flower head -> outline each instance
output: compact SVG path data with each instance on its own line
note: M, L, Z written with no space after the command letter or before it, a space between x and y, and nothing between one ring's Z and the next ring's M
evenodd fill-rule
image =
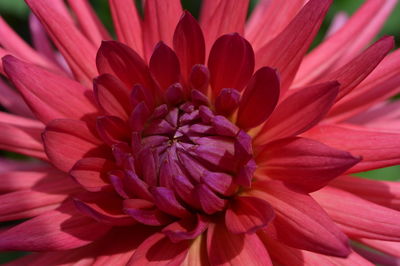
M386 98L398 90L398 51L385 58L393 46L392 37L384 37L362 52L393 5L393 1L369 1L344 25L310 54L305 55L331 3L327 0L297 1L293 4L262 0L244 30L248 1L205 1L200 23L176 1L146 0L144 7L144 19L139 16L131 0L110 1L118 41L111 40L86 1L70 0L69 4L76 14L81 29L77 28L62 1L44 0L26 0L39 21L32 17L34 34L41 45L36 52L28 47L1 21L0 28L10 39L0 41L4 50L2 72L18 89L29 108L20 101L10 109L21 116L3 113L1 117L4 136L0 142L4 148L38 158L45 162L12 166L5 170L2 199L17 199L0 211L3 220L32 218L0 234L0 248L4 250L26 250L44 252L22 258L20 263L51 264L83 262L111 265L183 264L240 265L362 263L368 262L352 250L349 239L375 247L387 245L385 260L394 261L392 256L400 238L398 206L384 192L387 187L399 189L397 183L370 181L344 175L397 164L400 154L392 147L400 142L400 134L394 129L375 129L362 118L362 111L384 98L375 97L379 88L391 85L384 94ZM353 45L350 37L367 18L375 19ZM44 34L43 25L68 65L53 51ZM24 204L18 202L18 193L35 201ZM285 7L288 14L281 16L269 16ZM266 21L275 26L273 31L262 27ZM360 254L371 257L367 250L359 249ZM13 92L4 85L3 91ZM399 198L396 190L391 197ZM365 101L359 102L360 93Z

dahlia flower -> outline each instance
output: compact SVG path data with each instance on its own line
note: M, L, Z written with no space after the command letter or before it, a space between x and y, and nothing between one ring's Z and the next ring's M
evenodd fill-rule
M34 252L9 264L14 265L58 265L62 264L107 265L368 265L372 263L396 264L400 253L400 185L394 182L366 180L350 174L395 165L400 162L399 103L386 101L400 90L400 51L393 51L393 37L384 37L369 46L396 2L392 0L367 0L351 18L340 16L335 20L325 40L311 52L307 53L332 0L261 0L246 22L248 1L204 0L199 22L175 0L146 0L142 18L131 0L109 0L117 38L113 41L86 0L68 0L69 10L62 0L25 0L33 13L30 22L34 49L26 43L0 19L0 38L2 61L1 104L10 111L0 113L0 148L36 158L28 161L1 160L0 221L25 220L0 232L0 250L28 250Z

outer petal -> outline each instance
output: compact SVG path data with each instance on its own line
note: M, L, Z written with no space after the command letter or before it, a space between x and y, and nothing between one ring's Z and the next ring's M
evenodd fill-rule
M254 53L250 44L243 38L239 35L235 33L222 36L216 40L210 52L208 61L208 65L210 72L210 83L213 91L213 95L216 97L223 88L233 88L241 91L250 79L254 69Z
M3 60L4 67L7 74L23 96L25 100L38 118L45 123L57 118L68 118L79 119L90 114L97 112L92 100L89 90L78 83L68 78L52 73L34 65L23 62L11 56L5 56Z
M335 82L329 82L304 88L303 88L289 96L281 103L278 106L264 125L256 137L254 141L256 145L261 145L279 139L297 135L309 129L318 123L327 113L333 104L338 92L339 83Z
M327 187L322 190L313 193L313 197L317 200L335 221L340 224L344 232L349 235L355 237L362 237L393 241L399 241L400 237L400 226L398 222L400 219L400 212L375 204L344 191L336 188Z
M304 136L316 140L336 148L348 151L357 156L361 156L363 160L348 171L352 173L366 171L389 166L395 165L400 163L399 149L397 148L400 144L400 134L394 133L376 131L360 127L341 125L320 125L307 132Z
M160 41L165 42L168 46L172 46L172 37L176 26L182 13L182 9L181 4L179 0L172 0L168 1L160 0L150 0L145 2L144 9L144 16L143 29L144 50L146 58L150 58L152 52L155 45Z
M25 222L10 229L0 234L0 250L20 250L39 251L62 250L76 248L90 243L107 233L110 228L94 221L90 218L84 217L71 205L67 204L56 210L48 212Z
M345 257L349 255L350 251L347 237L339 229L331 219L319 205L307 194L299 192L289 189L280 182L272 181L267 182L261 182L253 183L254 190L248 192L250 195L258 197L270 203L273 207L276 213L276 217L273 222L266 230L275 236L274 237L286 244L293 247L333 256Z
M156 233L149 237L139 246L135 252L127 265L180 265L185 258L191 243L191 241L181 241L177 243L172 243L167 236L161 233Z
M257 51L256 56L257 60L256 67L267 66L277 68L281 75L282 86L281 97L283 96L291 84L303 58L316 34L329 7L332 1L330 0L310 0L286 28L274 39Z
M84 37L75 26L70 18L66 17L66 13L61 12L59 6L63 4L58 0L26 0L27 3L35 14L43 24L55 44L64 56L78 79L88 85L91 83L91 79L97 74L96 69L94 64L96 49L97 48Z
M90 131L85 123L81 121L72 120L68 120L53 120L46 128L46 130L43 134L43 140L46 152L53 165L63 171L68 172L76 162L84 157L100 157L107 158L110 152L105 148L97 137Z
M209 260L212 265L233 265L231 266L240 265L272 265L267 249L256 234L232 234L228 231L223 223L218 223L216 224L210 224L207 235L207 247Z
M360 241L360 242L375 249L379 250L387 254L389 254L393 256L398 257L398 254L400 254L400 243L398 242L389 241L385 241L373 239L370 239L362 238L357 240Z
M241 99L237 116L237 122L238 126L245 129L255 127L257 126L266 120L274 110L279 98L280 85L278 75L276 71L268 67L263 67L256 72L253 76L244 92L244 93Z
M192 242L185 260L182 264L182 266L209 266L211 265L208 259L207 249L207 245L205 237L205 234L199 236Z
M20 94L19 94L13 89L9 86L1 79L0 80L0 104L9 111L14 114L19 115L26 117L33 117L33 115L31 111L24 101Z
M288 138L265 145L262 151L257 156L257 174L266 176L282 180L289 185L303 190L307 192L318 190L325 186L333 179L341 174L360 161L360 158L353 157L350 153L332 148L319 142L304 138Z
M209 49L214 41L216 39L222 35L229 33L236 32L242 35L244 31L244 25L248 9L249 0L235 1L213 0L205 0L202 6L200 22L202 27L205 34L206 44Z

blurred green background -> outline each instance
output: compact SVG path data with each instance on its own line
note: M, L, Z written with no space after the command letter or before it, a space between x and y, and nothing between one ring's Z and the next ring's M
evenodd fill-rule
M28 28L28 20L29 10L24 1L22 0L0 0L0 15L25 39L29 41L30 39ZM319 34L314 42L313 46L317 45L322 39L335 13L343 11L351 15L365 0L335 0L322 26ZM393 35L396 39L397 47L399 47L400 41L400 5L397 5L394 11L385 24L383 29L377 38L383 35ZM400 180L400 166L386 168L361 174L366 178L386 180ZM109 0L91 0L91 2L101 19L110 31L112 32L112 22L107 2ZM201 0L182 0L182 3L185 9L189 10L193 15L197 16L201 5ZM5 252L0 255L0 264L13 259L24 255L26 253L20 252ZM251 12L258 0L251 0L251 4L249 12ZM12 154L6 153L2 153L8 156L13 156ZM7 224L3 223L2 226L12 225L9 223Z

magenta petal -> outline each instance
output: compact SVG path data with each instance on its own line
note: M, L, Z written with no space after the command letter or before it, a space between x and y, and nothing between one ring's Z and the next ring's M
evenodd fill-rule
M193 66L193 67L190 74L189 81L191 88L199 91L206 94L208 89L209 84L210 74L208 69L205 65L197 64Z
M274 110L279 98L280 84L279 77L277 71L268 67L263 67L255 73L247 86L241 99L237 117L237 125L244 129L252 128L258 126L266 120Z
M236 191L237 187L237 186L233 184L233 181L232 176L228 175L229 174L224 173L205 171L202 176L200 181L208 185L214 191L223 195L230 195Z
M210 214L223 210L227 202L227 201L219 197L204 184L199 184L195 189L196 196L198 201L199 201L202 208L205 213Z
M182 73L184 81L187 81L192 70L192 66L199 64L203 64L205 59L205 44L203 35L202 31L195 18L189 13L189 12L185 11L181 18L175 30L173 38L173 46L176 53L179 59L182 70Z
M225 222L227 227L229 231L235 234L239 234L243 233L252 234L260 229L265 227L273 220L275 216L274 211L271 205L267 202L261 199L254 197L237 196L236 198L231 201L229 206L225 214Z
M240 93L236 90L235 89L223 88L220 92L220 94L216 97L215 104L215 108L217 113L222 115L227 116L231 115L237 108L239 105L240 97Z
M172 243L169 238L162 233L155 233L155 234L147 238L137 249L131 258L127 265L129 266L140 265L155 265L181 265L185 258L190 246L191 241L181 241L177 243Z
M183 240L193 239L200 235L206 230L208 226L208 222L206 218L200 215L196 215L198 216L189 217L173 223L164 228L162 231L165 235L167 235L172 242L175 243L179 242Z
M151 113L145 102L140 102L140 103L136 105L131 114L129 120L132 131L139 131L143 130L145 124L149 117L150 117Z
M172 221L172 217L164 213L155 207L153 203L146 200L140 199L128 199L123 201L124 208L124 212L132 217L139 222L147 225L156 226L164 225L169 223Z
M149 66L152 76L156 79L162 90L165 90L169 86L174 83L179 82L180 74L180 67L178 58L174 51L163 42L159 42L156 46L152 55L150 59Z
M244 87L250 79L254 69L254 53L250 44L238 34L227 34L217 39L214 44L210 52L208 63L208 65L210 72L210 82L213 92L214 97L218 95L223 88L233 88L239 91L242 91Z
M177 200L174 194L174 191L163 187L157 187L150 189L150 191L154 198L154 202L157 207L161 210L171 215L182 218L186 217L191 214L177 201Z

